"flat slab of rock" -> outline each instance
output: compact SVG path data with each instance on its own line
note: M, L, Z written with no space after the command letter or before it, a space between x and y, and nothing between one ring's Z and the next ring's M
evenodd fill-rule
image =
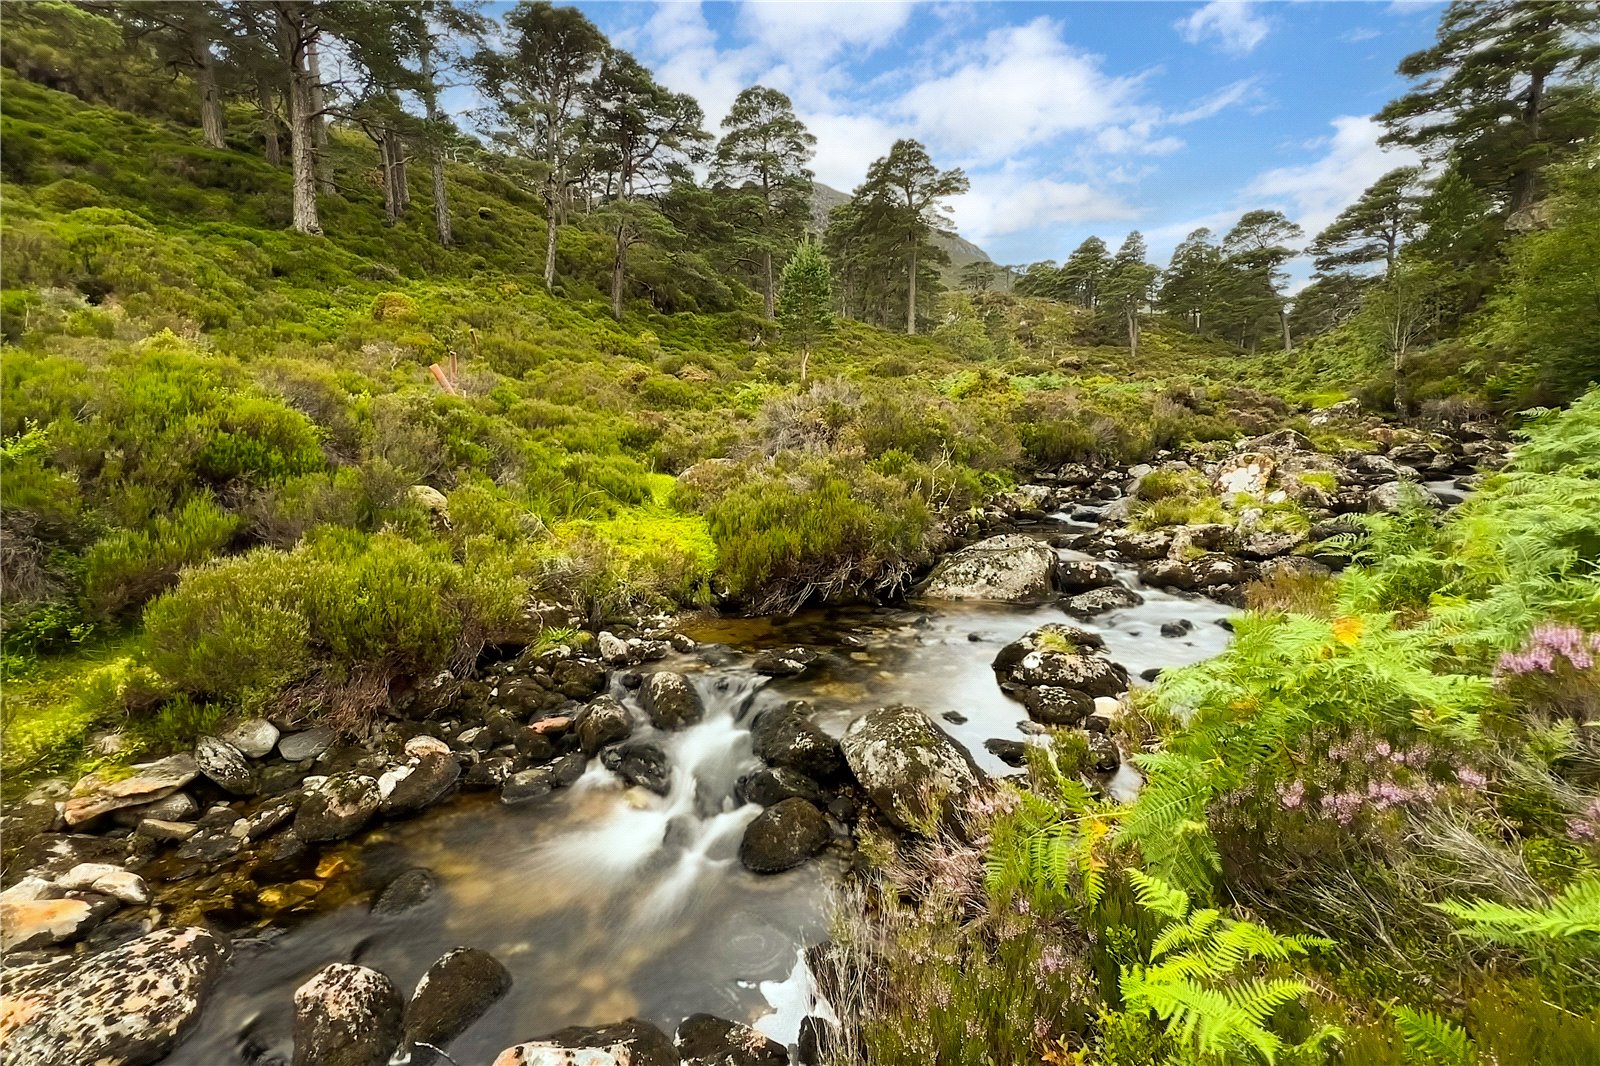
M74 786L65 802L63 814L68 825L72 827L80 826L114 810L147 803L163 798L184 787L198 775L200 769L194 758L187 754L178 754L153 762L135 765L130 775L112 778L97 773L86 776Z
M41 898L0 903L0 948L7 950L29 950L69 942L80 938L94 926L102 915L96 907L85 900L66 898Z
M892 824L907 831L922 832L940 820L955 825L955 817L984 778L969 754L917 708L902 705L875 709L850 724L840 742L846 761L872 802Z
M323 753L332 745L335 738L333 731L323 727L317 727L282 737L278 744L279 756L290 762L298 762L315 757Z
M1009 534L986 539L956 552L940 562L922 590L921 596L929 599L974 600L1017 603L1042 601L1050 597L1056 589L1057 555L1048 545L1027 536Z
M130 905L140 905L150 902L150 893L143 878L119 866L102 863L83 863L74 867L58 879L59 888L70 891L89 891L108 896Z
M0 975L0 1041L8 1062L36 1064L92 1064L100 1066L147 1066L164 1058L199 1012L211 988L223 969L229 951L222 941L202 928L163 929L97 954L64 958L35 966L6 968Z
M254 793L256 786L255 775L244 753L229 742L215 737L201 737L197 743L194 756L201 773L227 791L236 795L248 795Z

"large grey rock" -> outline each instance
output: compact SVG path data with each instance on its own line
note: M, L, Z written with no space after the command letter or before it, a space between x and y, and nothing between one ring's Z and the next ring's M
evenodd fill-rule
M1057 586L1060 591L1069 594L1076 594L1106 587L1115 584L1115 577L1109 568L1101 564L1088 560L1063 561L1058 565L1057 578Z
M803 701L793 701L780 707L771 708L758 715L751 728L754 753L769 765L796 771L820 782L831 782L842 776L846 767L839 743L813 721L811 706Z
M625 739L631 734L633 727L632 717L626 708L611 696L601 696L578 712L574 723L581 748L585 756L594 756L605 746Z
M103 815L122 808L146 804L172 794L187 785L200 772L193 755L179 754L149 763L134 765L131 773L120 777L94 773L79 780L66 799L63 814L68 825L72 827L82 826Z
M331 746L335 738L333 731L325 727L317 727L282 737L278 745L278 751L281 757L290 762L297 762L320 755Z
M1063 608L1075 617L1088 618L1113 611L1139 606L1144 603L1143 597L1119 584L1113 584L1071 596L1063 601Z
M440 744L441 749L422 752L404 767L405 773L394 780L392 787L385 791L380 778L380 811L386 816L397 817L419 812L442 797L461 775L461 764L448 748Z
M685 1066L789 1066L789 1050L747 1025L702 1013L690 1016L680 1024L676 1035L677 1049Z
M503 965L490 954L475 948L461 947L448 952L433 963L419 981L405 1013L403 1051L410 1053L410 1066L430 1066L441 1059L431 1048L446 1050L449 1043L462 1033L510 989L513 978Z
M1172 546L1172 535L1164 531L1127 531L1116 534L1111 541L1111 546L1122 558L1135 561L1157 559L1167 555Z
M840 743L849 767L875 806L893 824L908 831L921 832L937 821L957 825L957 816L984 777L968 753L916 708L902 705L875 709L850 724Z
M260 759L270 755L279 742L281 735L280 730L266 719L256 718L241 722L227 730L221 735L221 739L233 746L249 758Z
M294 1066L386 1066L401 1041L404 1001L390 980L379 972L359 965L336 963L326 966L295 990Z
M600 1026L573 1026L506 1049L493 1061L492 1066L679 1066L681 1060L671 1038L650 1022L635 1018Z
M140 1066L164 1059L200 1010L228 955L226 944L202 928L163 929L96 954L67 957L34 966L7 966L0 973L0 1041L7 1062L44 1066Z
M194 756L200 772L225 790L236 795L251 795L256 789L256 781L254 772L243 752L228 742L216 737L201 737L197 743Z
M1372 488L1366 498L1366 509L1373 513L1397 513L1411 506L1421 506L1437 510L1444 506L1437 496L1408 482L1391 481Z
M800 865L827 846L830 834L826 818L818 808L806 799L794 797L782 801L762 811L746 828L739 850L740 863L755 873L768 874L781 872Z
M1057 555L1048 545L1026 536L1009 534L987 539L960 550L939 562L922 591L922 596L932 599L1013 602L1037 602L1047 599L1056 589Z
M69 870L57 880L57 885L65 891L84 891L98 893L130 905L141 905L150 902L150 892L143 878L119 866L103 863L82 863Z
M296 836L306 844L339 840L350 836L362 829L379 810L380 799L376 780L370 776L351 772L332 776L306 794L296 811L293 829Z
M657 728L671 730L699 722L703 718L705 709L699 693L684 675L670 671L661 671L646 677L641 690L641 705Z

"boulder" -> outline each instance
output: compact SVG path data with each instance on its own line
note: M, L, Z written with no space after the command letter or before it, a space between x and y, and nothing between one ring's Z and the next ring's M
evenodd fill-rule
M1003 763L1014 768L1023 768L1026 764L1026 756L1027 746L1026 742L1000 738L990 738L984 742L984 747Z
M1069 597L1063 601L1063 607L1068 613L1080 618L1088 618L1112 611L1137 606L1144 603L1143 597L1119 584L1114 584Z
M1284 574L1311 576L1329 576L1333 572L1327 565L1305 556L1286 556L1263 562L1259 569L1260 577L1264 579Z
M1346 457L1345 468L1346 477L1357 483L1369 485L1404 480L1413 480L1417 477L1414 471L1404 468L1385 456L1365 453L1357 453Z
M1256 575L1255 567L1244 561L1225 555L1212 553L1193 559L1187 564L1194 575L1197 589L1207 590L1223 586L1230 586L1253 580Z
M1045 686L1073 689L1089 697L1118 694L1127 688L1127 671L1104 656L1104 642L1099 636L1070 626L1048 623L1000 649L992 665L1007 691Z
M186 791L179 791L151 803L123 809L113 813L113 820L120 824L136 825L147 818L181 822L193 819L198 815L198 804Z
M1186 562L1174 559L1158 559L1143 563L1138 570L1140 581L1149 587L1192 590L1198 587L1198 577L1191 566Z
M702 1013L690 1016L681 1023L676 1034L677 1049L685 1066L790 1066L788 1049L746 1025Z
M670 671L662 671L650 675L644 682L641 691L641 705L657 728L671 730L699 722L704 716L704 704L698 692L684 675Z
M40 898L0 902L0 949L7 951L26 951L80 940L116 906L107 896L99 899L112 903L111 907L88 900L72 898Z
M1093 698L1080 690L1046 685L1019 689L1017 694L1031 720L1044 725L1063 727L1075 727L1092 711Z
M153 762L132 766L131 773L118 777L94 772L79 780L69 793L63 809L64 819L69 827L81 826L115 810L148 803L166 797L187 785L200 771L193 755L178 754Z
M461 774L461 764L449 749L440 744L442 751L432 750L425 752L406 768L408 772L394 783L386 793L380 780L380 810L385 816L398 817L418 812L435 802L457 781Z
M602 755L602 765L614 772L630 785L636 785L662 796L667 795L670 789L672 770L668 756L662 746L646 741L635 740L609 749Z
M1088 742L1089 765L1094 771L1102 773L1111 773L1117 770L1121 762L1121 756L1116 744L1106 731L1093 731L1089 733Z
M575 726L581 749L586 756L594 756L605 746L625 739L631 734L633 727L632 717L626 708L613 697L603 695L579 711L575 719Z
M1115 583L1115 578L1110 569L1104 565L1088 560L1075 560L1058 563L1057 586L1060 591L1069 594L1077 594L1110 586Z
M1240 548L1239 538L1233 526L1221 523L1201 523L1177 527L1173 532L1172 543L1168 554L1173 558L1183 558L1197 551L1227 553L1236 553Z
M1282 453L1315 452L1316 448L1312 441L1299 431L1287 427L1269 433L1239 441L1235 446L1235 452L1258 452L1275 456L1281 461Z
M492 1066L679 1066L680 1058L671 1038L651 1023L636 1018L599 1026L572 1026L506 1049L494 1059Z
M200 737L193 755L201 774L232 794L244 796L253 794L256 789L255 773L243 752L228 742L215 737Z
M1164 531L1124 531L1116 534L1111 541L1111 546L1121 558L1137 561L1159 559L1167 555L1172 545L1172 534Z
M752 662L752 669L763 675L777 677L799 676L817 659L817 654L811 650L800 646L780 649L769 649L758 654Z
M1216 493L1225 500L1237 494L1246 494L1257 497L1265 496L1277 465L1271 456L1258 452L1237 453L1221 464L1213 481L1213 487Z
M556 663L550 670L551 676L557 690L563 695L573 699L586 699L604 690L606 682L606 671L599 663L576 659L568 659Z
M255 718L238 723L223 733L221 739L251 759L261 759L270 755L279 742L281 735L279 729L264 718Z
M765 767L740 779L737 792L745 802L770 807L787 799L797 797L816 803L823 802L824 796L821 788L815 781L798 771L783 767Z
M981 600L1018 603L1044 601L1055 591L1057 560L1054 550L1038 540L1017 534L1009 534L990 538L960 550L940 562L922 589L922 596L931 599L960 600Z
M754 753L770 766L794 770L818 782L830 783L840 778L845 770L845 761L838 742L813 722L811 706L803 701L793 701L780 707L770 708L757 716L751 730Z
M294 818L293 831L297 838L306 843L328 842L346 838L361 830L379 810L380 800L376 779L368 775L351 772L329 777L316 787L309 790L299 804Z
M294 991L294 1066L386 1066L402 1039L403 999L390 980L378 971L354 964L336 963L324 967Z
M957 816L984 777L967 752L916 708L902 705L875 709L850 724L841 741L842 754L870 800L891 823L904 830L919 832L941 820L958 827Z
M7 1062L38 1064L95 1064L99 1066L144 1066L165 1058L197 1015L214 983L222 972L229 951L223 941L202 928L161 929L96 954L60 958L34 966L7 965L0 973L0 1042Z
M298 762L319 756L333 744L335 737L333 731L325 727L318 727L283 736L279 741L278 750L280 756L288 762Z
M1370 490L1366 498L1366 511L1373 513L1398 513L1407 507L1420 505L1438 510L1445 505L1437 496L1408 482L1391 481L1379 485Z
M461 947L448 952L433 963L419 981L406 1010L402 1051L410 1055L409 1066L430 1066L441 1059L431 1048L445 1050L448 1044L467 1029L510 989L513 977L491 954L475 948Z
M1261 530L1250 533L1245 537L1239 554L1247 559L1263 560L1290 553L1306 541L1306 535L1302 533L1288 532L1276 532Z
M806 799L791 797L765 809L746 828L739 850L740 861L748 870L763 874L778 873L800 865L826 847L830 834L826 818L818 808Z
M1307 421L1313 426L1324 427L1343 421L1349 421L1360 417L1361 410L1359 401L1353 397L1327 406L1312 412Z
M607 664L613 666L630 666L642 661L642 655L637 653L637 648L609 631L601 631L597 638L597 646L602 659Z

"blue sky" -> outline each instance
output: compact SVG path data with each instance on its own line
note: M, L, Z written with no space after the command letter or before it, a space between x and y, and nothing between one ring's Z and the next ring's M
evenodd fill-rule
M632 50L668 87L695 95L715 127L740 89L757 82L785 90L819 140L814 168L820 180L848 192L898 136L919 138L940 165L964 167L973 189L953 203L956 226L1005 264L1064 258L1083 237L1097 233L1114 246L1133 227L1145 233L1157 262L1195 225L1225 230L1245 208L1278 206L1313 234L1378 175L1411 159L1379 150L1370 116L1403 87L1394 70L1400 57L1431 42L1441 5L1431 2L1035 2L684 2L577 4L619 45Z

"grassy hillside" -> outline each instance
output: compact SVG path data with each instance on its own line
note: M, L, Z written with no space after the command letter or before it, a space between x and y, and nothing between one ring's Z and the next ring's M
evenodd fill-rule
M544 225L528 194L484 169L450 170L458 246L439 248L426 223L424 174L412 174L414 208L397 226L383 225L373 149L357 132L334 130L336 194L324 197L325 238L287 233L288 173L261 160L248 140L222 151L198 147L194 130L87 103L4 72L4 418L6 761L13 783L70 761L94 728L127 720L149 749L177 741L217 717L286 696L313 713L339 707L359 716L406 679L470 657L485 643L535 640L542 622L525 604L558 601L592 622L657 607L789 608L820 588L836 596L891 592L928 560L970 508L1033 467L1089 458L1132 460L1180 440L1232 436L1276 401L1243 382L1288 383L1279 369L1180 334L1151 329L1136 365L1123 349L1083 346L1083 320L1050 301L949 295L933 337L910 339L847 321L812 359L809 383L750 293L703 272L694 257L647 246L634 259L656 301L613 321L599 293L610 256L606 235L575 224L561 231L559 295L544 294L536 278ZM706 458L731 460L679 486L672 476ZM455 366L449 391L428 370Z

